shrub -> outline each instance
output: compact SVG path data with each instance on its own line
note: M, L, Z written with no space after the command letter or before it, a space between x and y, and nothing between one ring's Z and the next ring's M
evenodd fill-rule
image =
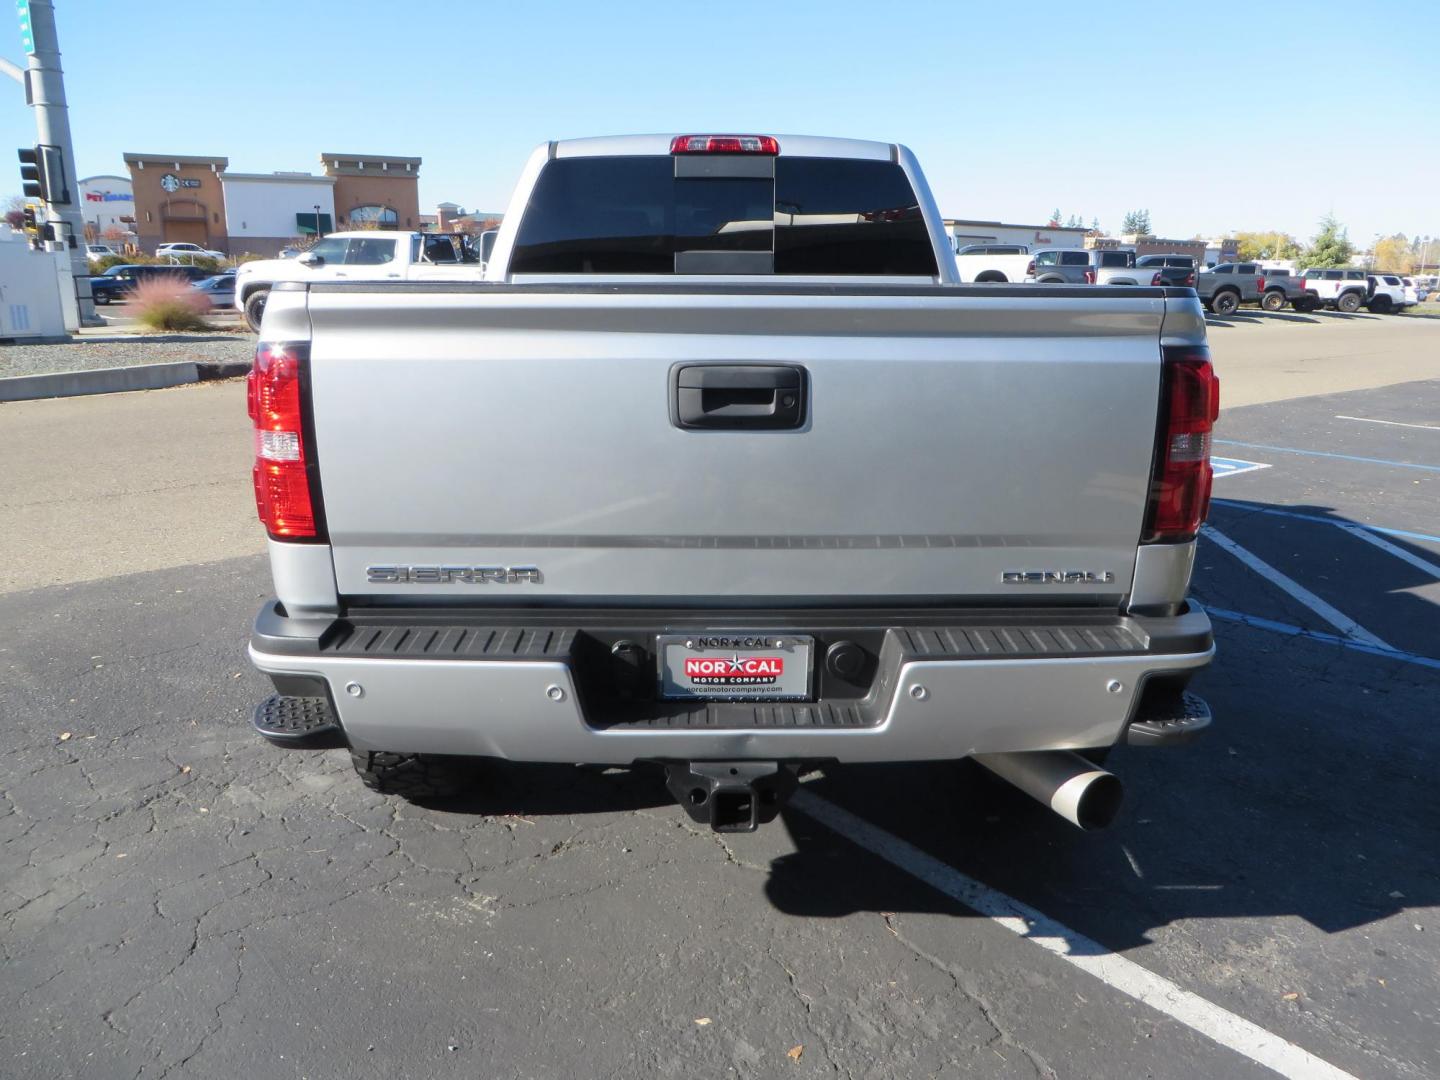
M212 329L204 317L211 307L208 297L181 279L153 278L138 282L129 295L131 311L141 325L153 330L170 331L200 331Z
M91 274L98 274L115 265L192 265L189 260L178 262L171 259L142 254L106 256L91 262ZM197 258L192 261L195 266L217 274L222 267L222 261L210 258Z

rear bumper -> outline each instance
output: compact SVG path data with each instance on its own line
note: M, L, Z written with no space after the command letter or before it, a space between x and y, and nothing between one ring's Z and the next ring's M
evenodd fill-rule
M1174 694L1214 655L1209 620L1197 607L1167 619L1072 613L820 613L678 615L671 613L489 613L467 616L444 610L316 619L288 618L272 601L259 615L249 651L254 665L273 679L281 695L328 695L348 743L356 749L485 756L519 761L624 764L640 760L824 760L874 762L954 759L978 753L1097 747L1118 743L1151 694ZM645 664L652 661L656 633L738 628L810 634L817 640L817 701L805 704L657 702ZM824 671L825 650L841 640L861 643L870 659L866 676L851 684ZM618 640L638 646L640 675L627 680L618 676L636 666L634 649L623 666L610 650Z

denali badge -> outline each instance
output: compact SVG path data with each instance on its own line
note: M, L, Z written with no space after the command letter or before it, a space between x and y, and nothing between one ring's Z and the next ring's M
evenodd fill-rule
M367 578L370 583L392 584L408 583L423 584L445 584L454 583L477 584L542 584L543 576L538 567L530 566L394 566L377 565L366 567Z
M1113 583L1115 579L1113 573L1108 571L1066 570L1008 570L1002 572L1001 578L1002 584L1013 585L1040 584L1046 585L1057 584L1106 584Z

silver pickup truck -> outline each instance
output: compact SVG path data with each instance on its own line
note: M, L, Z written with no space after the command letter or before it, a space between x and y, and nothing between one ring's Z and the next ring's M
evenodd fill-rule
M433 799L478 783L475 760L659 765L684 809L719 830L744 831L772 818L807 767L973 758L1084 828L1106 824L1119 802L1120 782L1096 763L1112 745L1184 743L1210 722L1209 709L1185 685L1213 656L1210 621L1185 595L1211 484L1209 446L1218 395L1200 306L1190 289L959 285L940 215L914 156L901 145L790 136L649 136L548 143L526 164L482 281L278 283L266 308L249 392L257 446L254 481L277 593L255 621L249 655L276 690L254 713L258 733L283 747L347 747L362 780L376 791Z

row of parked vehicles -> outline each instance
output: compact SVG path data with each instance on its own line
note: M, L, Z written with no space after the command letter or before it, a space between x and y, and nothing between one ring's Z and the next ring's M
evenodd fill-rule
M233 268L218 271L180 264L118 264L90 278L92 299L98 306L124 302L137 285L144 281L157 279L183 282L206 294L213 307L229 307L234 303L236 272Z
M955 257L962 282L1171 286L1192 287L1210 312L1221 315L1230 314L1243 304L1255 304L1268 311L1279 311L1288 305L1301 312L1327 307L1351 314L1363 306L1374 313L1391 313L1425 300L1429 290L1414 279L1397 274L1359 269L1311 269L1298 275L1252 262L1228 262L1201 270L1192 256L1181 254L1138 254L1128 249L1029 249L1024 245L979 244L960 247Z

